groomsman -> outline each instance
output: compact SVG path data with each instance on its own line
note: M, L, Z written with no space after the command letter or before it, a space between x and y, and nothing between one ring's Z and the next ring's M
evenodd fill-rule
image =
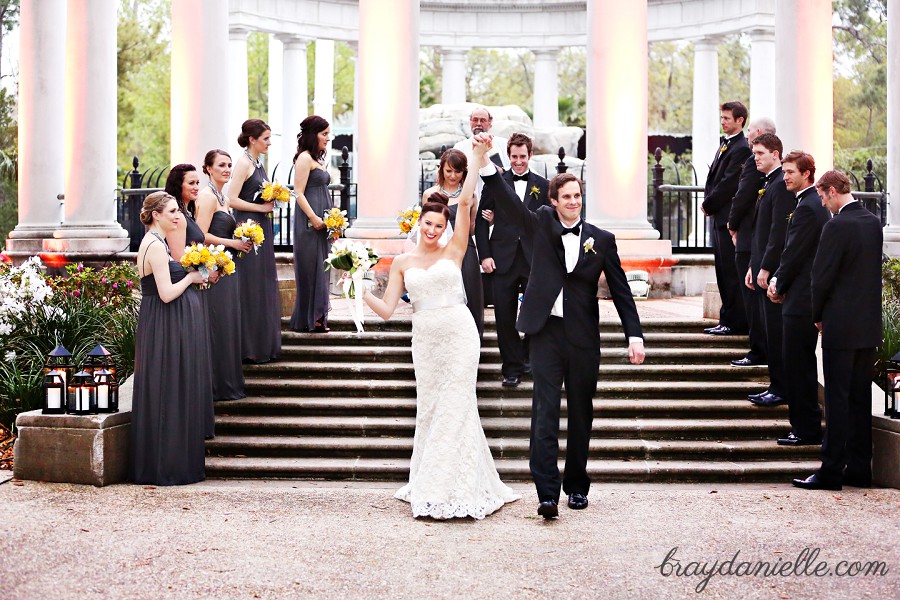
M789 217L796 204L796 196L786 189L781 164L783 148L781 140L775 134L761 134L755 139L752 150L759 171L766 173L763 188L758 191L758 199L754 213L750 266L745 277L745 285L759 296L760 319L765 325L767 344L767 356L770 384L766 391L748 396L749 400L758 406L768 407L786 403L786 377L782 345L782 305L771 302L767 297L770 276L776 271L780 263Z
M796 194L797 204L789 217L784 249L778 269L769 282L768 297L773 302L782 304L783 336L783 357L790 357L791 369L785 383L790 415L791 430L786 437L778 439L777 444L792 446L821 444L821 413L818 401L818 389L816 347L818 339L818 331L812 317L811 274L822 228L831 218L814 186L815 162L811 155L802 151L792 151L784 157L782 164L784 182L788 191Z
M732 360L731 365L740 367L767 364L765 326L760 317L759 298L757 294L743 284L743 278L749 267L750 262L753 215L758 197L758 191L763 186L765 174L757 170L755 158L751 152L743 164L737 191L733 199L727 226L735 247L735 261L736 271L741 279L740 289L749 331L749 350L743 358ZM771 119L763 117L752 121L747 130L747 140L751 145L758 136L764 133L776 133L775 124Z
M491 275L498 341L502 362L502 385L510 387L517 386L523 373L527 373L530 369L528 362L528 337L522 340L516 328L519 295L526 290L531 266L533 244L530 237L525 236L519 224L509 219L494 219L492 232L489 223L483 216L485 210L494 211L495 200L488 191L483 191L475 226L475 235L478 253L483 271ZM532 212L542 206L550 206L548 199L548 180L530 171L529 162L533 154L533 142L526 134L514 133L507 143L507 153L511 167L501 175L502 179L515 190L516 196Z
M581 220L583 183L571 173L559 174L550 181L548 194L552 207L542 206L534 212L529 210L497 172L493 164L482 165L480 173L496 202L497 218L515 222L533 243L532 270L517 322L518 330L531 336L530 351L534 385L530 445L530 467L539 499L538 514L547 519L557 518L560 487L568 494L568 508L577 510L587 508L590 482L586 469L600 357L598 279L604 273L627 340L631 364L641 364L645 356L640 321L618 254L613 234ZM558 462L561 389L565 382L568 416L565 473L561 481Z
M742 130L748 114L745 106L739 102L727 102L720 106L720 121L724 135L721 139L721 144L710 167L705 186L704 200L701 206L703 213L712 217L711 238L715 261L716 280L722 303L718 325L704 332L715 335L745 334L748 328L740 290L740 277L735 268L734 243L727 227L727 223L733 198L737 190L743 164L750 154L749 146Z
M822 332L822 344L826 423L821 466L817 472L805 479L793 479L793 485L807 489L841 490L843 484L870 488L872 449L871 424L871 375L875 360L876 347L880 345L882 333L881 308L881 280L882 230L880 220L852 197L848 177L839 171L827 171L815 184L823 203L834 216L823 228L812 272L812 317Z

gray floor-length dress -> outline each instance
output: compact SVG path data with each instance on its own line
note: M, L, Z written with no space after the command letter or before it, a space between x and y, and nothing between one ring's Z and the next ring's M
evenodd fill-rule
M308 227L309 220L304 212L295 207L294 226L294 267L297 290L295 306L291 317L290 328L296 331L313 331L317 322L323 326L327 326L327 316L330 309L329 283L331 278L325 270L324 261L330 251L331 242L325 229L318 230ZM321 216L333 207L328 188L331 178L327 171L317 168L310 173L304 194L315 214Z

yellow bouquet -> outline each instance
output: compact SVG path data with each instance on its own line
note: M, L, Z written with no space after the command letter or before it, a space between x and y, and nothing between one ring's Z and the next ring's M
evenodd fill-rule
M288 205L293 194L291 190L275 181L271 182L265 181L261 184L260 193L262 199L267 202L274 201L276 206L280 209L285 209ZM269 218L272 218L271 213L268 213Z
M408 234L414 228L418 221L421 214L421 205L413 205L399 212L397 219L401 233Z
M249 241L253 243L254 251L257 254L259 248L265 240L263 229L260 225L251 219L249 219L237 225L234 231L234 237L240 239L245 242ZM240 258L244 253L240 252L239 255Z
M224 245L207 245L194 243L186 247L179 263L188 270L197 270L207 279L211 272L219 272L223 275L229 275L235 273L235 265L230 252L226 251ZM201 289L205 289L208 285L200 285Z
M342 236L345 229L349 226L349 222L346 217L347 211L343 211L338 208L333 208L325 212L323 218L328 234L331 239L336 240Z

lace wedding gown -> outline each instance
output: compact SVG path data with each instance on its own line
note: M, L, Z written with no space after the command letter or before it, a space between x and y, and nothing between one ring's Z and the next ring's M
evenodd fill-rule
M521 498L500 481L481 424L477 408L476 382L480 351L479 337L472 316L463 301L461 270L449 259L441 259L427 269L413 268L405 270L405 283L415 311L412 320L412 353L417 385L417 416L409 483L396 493L395 497L410 503L415 517L426 516L438 519L469 517L481 519L500 508L503 504Z

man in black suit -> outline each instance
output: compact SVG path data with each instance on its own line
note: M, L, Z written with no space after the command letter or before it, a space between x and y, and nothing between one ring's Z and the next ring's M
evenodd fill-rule
M757 191L763 187L765 174L757 170L754 157L751 153L744 162L737 190L733 199L727 226L735 247L735 261L736 271L742 280L750 264L753 213L759 196ZM759 296L752 290L747 288L742 281L740 287L749 333L749 350L745 356L731 361L733 366L743 367L767 364L765 325L760 319ZM747 139L750 144L762 133L775 133L775 123L770 119L764 117L752 120L747 130Z
M767 356L770 384L766 391L748 396L749 400L758 406L775 406L786 403L786 377L782 344L782 305L774 303L767 297L769 279L779 266L783 249L789 216L796 204L796 198L785 186L781 163L783 148L781 140L775 134L761 134L755 139L752 150L759 171L766 173L763 188L758 191L758 200L753 216L750 266L745 277L745 285L759 296L760 319L765 325L767 344Z
M827 171L815 184L823 203L834 216L823 228L812 272L812 317L822 332L822 350L825 391L826 428L822 451L822 464L817 472L805 479L793 479L793 485L807 489L841 490L843 484L868 488L871 484L872 439L871 432L871 383L876 349L882 341L881 305L882 299L881 262L883 238L880 220L853 198L848 177L839 171Z
M718 325L704 331L716 335L746 334L748 327L740 289L740 276L735 268L734 243L728 229L728 220L733 198L737 190L743 164L750 154L749 146L743 132L743 128L748 114L745 106L739 102L727 102L720 107L720 122L725 135L710 167L705 186L704 200L701 206L703 213L712 218L711 239L714 254L717 285L722 303Z
M811 274L822 228L830 219L830 214L824 206L814 187L815 163L811 155L802 151L792 151L784 157L782 164L783 180L788 191L796 195L797 204L789 218L784 247L778 269L770 280L767 294L771 302L782 303L783 341L783 357L790 357L790 369L786 384L791 430L786 437L778 439L777 444L792 446L821 444L821 412L818 402L818 389L816 347L818 339L818 331L812 318Z
M534 213L525 206L512 189L497 173L494 164L487 164L479 170L486 187L493 194L498 219L513 221L533 243L532 270L517 322L518 330L531 336L530 353L534 385L530 445L530 467L539 499L538 514L547 519L557 518L560 487L568 494L568 506L572 509L587 508L590 482L586 469L600 356L598 280L604 274L628 342L629 357L632 364L641 364L645 357L640 321L618 254L614 235L581 220L583 183L570 173L559 174L550 181L549 196L552 207L541 206ZM561 481L557 462L561 391L564 382L566 389L568 416L567 448L564 477Z
M489 222L483 218L483 210L494 211L494 200L491 194L483 191L475 226L475 237L482 268L485 273L492 274L493 299L499 347L502 361L502 386L517 386L523 373L527 372L528 348L528 338L521 339L516 329L516 320L519 296L526 288L531 267L532 242L530 237L524 236L521 228L516 222L506 219L494 219L492 232ZM534 211L541 206L548 206L548 180L530 171L529 162L533 153L532 140L524 134L515 133L508 139L507 151L511 167L500 176L507 184L515 189L516 195L528 210Z

